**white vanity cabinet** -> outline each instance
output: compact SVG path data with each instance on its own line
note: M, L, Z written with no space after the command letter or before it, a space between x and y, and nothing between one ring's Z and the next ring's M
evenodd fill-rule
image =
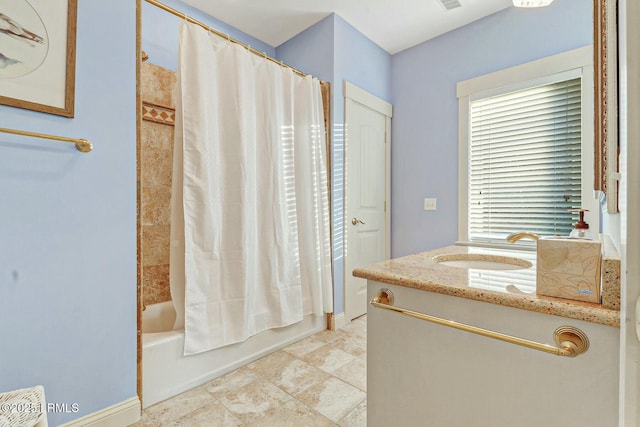
M433 316L444 318L554 346L553 333L559 326L574 326L583 331L589 339L590 346L587 352L574 358L558 356L425 321L369 305L368 313L367 422L369 427L500 427L504 426L527 427L614 427L618 425L618 393L619 331L617 327L551 315L407 287L387 284L369 279L368 284L369 301L383 288L391 290L395 298L394 305Z

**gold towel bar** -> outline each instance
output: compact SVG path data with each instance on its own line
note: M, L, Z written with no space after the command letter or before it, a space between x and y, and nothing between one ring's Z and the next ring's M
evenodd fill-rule
M85 139L78 139L44 134L26 131L9 129L5 128L0 128L0 132L25 136L47 139L74 143L77 150L86 153L92 151L93 147L89 140Z
M554 333L554 340L557 346L547 345L521 338L512 336L465 324L424 314L404 308L398 307L393 305L394 299L393 293L388 289L381 289L376 297L371 300L370 304L375 307L400 313L412 317L461 330L510 343L560 356L574 357L587 351L589 347L589 341L587 336L579 329L569 326L563 326L558 328Z

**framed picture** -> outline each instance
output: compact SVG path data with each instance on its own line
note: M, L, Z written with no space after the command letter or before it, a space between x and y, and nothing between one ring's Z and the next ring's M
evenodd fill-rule
M0 104L69 117L74 117L75 63L77 0L0 0Z

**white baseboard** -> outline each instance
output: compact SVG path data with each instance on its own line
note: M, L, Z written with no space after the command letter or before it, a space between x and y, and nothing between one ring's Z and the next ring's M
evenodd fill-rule
M141 411L141 405L138 397L134 397L127 400L101 410L65 424L60 427L119 427L128 426L135 423L140 419Z
M334 314L331 319L331 330L335 331L342 328L343 327L347 324L350 323L348 322L344 312L338 314Z

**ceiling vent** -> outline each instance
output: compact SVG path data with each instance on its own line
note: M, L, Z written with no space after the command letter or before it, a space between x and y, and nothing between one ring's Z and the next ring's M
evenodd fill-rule
M439 0L441 4L445 7L446 10L450 10L455 9L461 7L460 1L458 0Z

